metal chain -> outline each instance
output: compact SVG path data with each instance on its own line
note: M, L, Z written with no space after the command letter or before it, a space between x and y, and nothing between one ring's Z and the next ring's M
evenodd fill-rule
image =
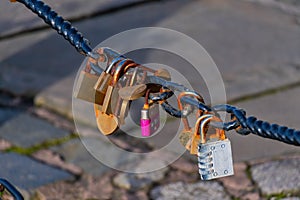
M94 57L95 56L91 53L92 51L91 47L89 45L89 41L85 38L83 36L76 28L72 26L70 22L65 20L54 11L47 5L43 2L38 0L16 0L19 2L23 4L33 12L37 14L38 16L44 20L44 22L51 26L54 29L75 47L78 52L85 55L86 56Z
M0 184L2 188L2 189L6 189L13 197L16 200L24 200L23 196L22 195L10 182L5 179L0 178ZM0 198L1 200L1 195Z
M218 128L228 131L233 130L242 135L246 135L252 133L262 137L276 140L295 145L300 146L300 131L283 126L278 125L259 120L253 116L246 117L246 112L239 108L229 105L224 104L211 107L193 98L187 97L183 97L181 100L183 104L188 104L193 106L200 110L216 115L220 112L226 112L231 114L233 120L229 122L212 122L211 125ZM88 40L83 37L81 33L77 31L77 29L72 26L70 22L66 21L47 5L41 1L37 0L16 0L24 5L35 13L67 40L81 53L92 58L96 58L96 55L92 51L92 49L89 45ZM170 105L167 101L175 92L194 92L180 84L165 80L156 76L149 76L148 79L149 83L154 83L159 84L171 91L167 92L163 92L157 96L150 96L150 99L154 101L154 102L159 101L164 110L169 114L180 119L183 115L182 111L179 110ZM97 68L97 73L101 73L102 69Z

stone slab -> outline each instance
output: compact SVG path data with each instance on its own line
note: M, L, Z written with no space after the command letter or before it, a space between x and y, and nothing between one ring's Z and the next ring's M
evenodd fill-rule
M13 153L0 153L1 178L2 177L10 181L18 187L24 189L29 190L51 183L61 180L73 180L74 178L72 175L62 170L45 165L30 158L25 156L20 155Z
M284 85L293 83L298 81L300 73L298 67L300 60L299 56L296 52L300 51L300 31L298 27L291 22L291 17L271 8L247 2L242 2L227 0L226 3L219 3L216 1L190 1L183 3L179 1L171 1L146 5L90 20L77 24L83 30L88 30L91 41L94 45L103 39L121 31L140 26L158 26L170 28L184 33L190 36L205 47L218 66L225 83L228 100L278 87ZM182 67L187 63L162 53L153 53L149 52L145 55L141 54L133 55L136 60L141 63L153 61L157 63L163 63L173 67L183 73L198 90L204 91L204 96L208 103L210 99L205 85L200 84L198 77L193 76L193 72L188 70L182 72ZM58 60L65 60L68 65L79 66L80 61L76 64L77 57L71 60L69 54L64 51ZM61 85L62 89L69 95L71 90L70 86L65 86ZM111 20L119 21L119 27L114 26ZM55 63L55 68L61 69L62 63ZM124 40L121 45L126 49L127 44ZM139 18L131 18L133 14L140 16ZM58 79L64 77L57 74ZM165 42L156 38L160 43ZM52 39L46 39L49 43ZM126 21L129 17L131 22ZM55 45L52 41L51 45ZM50 82L47 86L51 86ZM173 46L177 44L172 43ZM66 99L70 97L65 96ZM67 111L64 113L71 113Z
M75 182L60 181L56 183L41 187L36 190L36 195L44 198L35 198L38 199L62 199L66 200L89 199L114 199L112 196L112 192L115 191L111 183L111 174L106 174L100 177L89 176L85 175L79 180Z
M287 13L292 15L296 15L300 16L300 6L299 1L295 0L245 0L247 1L259 3L267 6L271 6L275 8L277 8Z
M235 198L241 199L245 200L243 199L259 200L260 198L258 191L255 191L255 187L249 178L246 172L248 166L244 163L235 163L234 166L234 174L233 176L225 177L218 179L226 189L227 192Z
M293 158L295 159L290 159L282 160L278 161L268 162L254 166L252 166L251 171L253 179L258 185L261 190L263 194L268 195L272 194L287 193L291 192L295 193L299 192L300 184L300 168L299 170L300 159Z
M219 184L216 182L210 181L212 182L184 183L180 182L168 184L168 185L159 186L153 189L150 194L151 194L151 198L158 200L170 200L183 199L190 200L197 199L218 200L224 199L229 200L230 198L225 192L223 187Z
M34 117L28 114L23 113L5 122L0 128L0 137L10 142L14 145L26 148L36 145L40 144L48 140L52 140L62 138L68 136L69 134L67 131L57 128L45 121Z
M51 150L61 155L63 158L65 162L74 164L75 165L80 167L84 172L92 175L99 176L101 175L109 169L108 167L104 165L93 157L87 150L83 144L79 139L74 139L60 146L51 148Z
M50 30L51 31L44 31L37 34L31 34L22 36L15 39L5 40L0 43L0 50L1 54L0 59L0 89L18 95L22 95L31 97L44 88L52 84L70 73L78 67L82 57L66 42L63 39L56 35L54 31ZM63 59L68 60L67 57L72 58L70 63L61 62ZM49 39L53 41L49 43ZM51 54L51 58L47 56Z
M147 189L152 186L152 185L161 181L165 178L165 176L169 169L170 168L166 167L159 170L146 173L139 173L135 174L131 173L120 173L115 176L113 180L113 183L117 186L124 189L132 191L138 191L143 189ZM151 169L151 164L152 166L155 162L155 165L163 165L165 164L163 160L161 159L156 159L158 158L150 160L135 164L138 166L138 164L140 168L146 168Z
M292 89L252 100L246 101L235 105L246 110L248 116L254 115L259 119L273 123L277 123L281 125L285 125L292 128L300 129L298 117L300 111L300 107L297 105L300 100L299 96L300 92L300 87ZM231 140L234 160L237 161L249 160L259 158L269 157L273 157L282 154L295 153L300 152L300 148L295 146L286 144L278 141L267 139L251 134L247 136L243 136L239 135L232 131L227 134Z
M18 115L19 113L20 112L12 109L0 109L0 125L1 125L5 122Z
M267 7L243 1L232 1L197 1L184 6L170 17L158 21L157 26L162 27L171 28L186 34L194 39L204 47L216 63L224 81L228 101L243 96L299 81L299 54L296 54L292 49L299 51L300 45L299 28L291 15L285 14L271 7ZM209 101L209 94L204 92L207 88L214 89L214 85L206 85L188 69L187 63L168 55L161 53L157 53L149 56L149 60L159 63L166 63L171 66L180 71L187 77L191 84L204 94L206 101ZM169 42L161 40L162 44ZM187 66L183 70L182 66ZM175 45L171 43L170 46Z
M130 4L143 1L144 0L125 0L121 1L115 0L103 0L105 1L89 0L87 4L85 1L76 0L56 1L44 0L44 2L50 6L57 12L64 17L69 19L82 17L83 16L89 16L95 13L100 13L111 9L118 8ZM0 26L1 28L0 33L0 37L6 35L38 27L44 26L44 24L38 17L34 15L24 6L18 3L13 4L8 1L1 1L0 4L1 11L0 16Z
M65 78L52 85L52 86L45 89L36 96L34 100L35 101L35 105L44 107L48 109L52 110L58 113L71 119L73 118L72 107L72 100L73 86L76 74L72 74ZM84 120L85 116L83 116L81 121Z

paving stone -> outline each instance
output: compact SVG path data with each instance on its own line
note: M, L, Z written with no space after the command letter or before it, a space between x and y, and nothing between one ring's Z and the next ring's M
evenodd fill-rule
M22 188L27 190L36 188L41 186L61 180L73 180L73 176L65 171L42 164L28 157L20 155L13 153L0 153L1 178L2 177L10 181L18 187Z
M193 163L185 158L182 157L180 158L173 163L172 162L171 167L175 169L180 170L186 173L198 173L198 167L196 163Z
M46 108L50 109L62 115L72 119L73 117L72 108L72 104L69 102L72 102L72 92L75 76L75 74L72 74L72 75L59 81L52 86L48 88L47 88L37 95L35 99L35 104L38 106L42 106Z
M258 192L253 192L251 193L252 192L248 193L240 198L242 200L261 200L264 198L261 198Z
M115 8L122 7L122 6L137 2L141 2L144 0L125 0L121 1L115 0L105 0L103 1L91 0L87 3L83 2L79 0L72 1L70 0L55 2L48 0L43 1L54 9L58 13L66 18L77 18L83 16L88 16L94 13L98 13ZM0 36L1 36L21 31L29 29L36 27L44 26L44 24L38 17L34 15L26 8L22 5L17 3L13 4L8 1L1 1L0 4L1 11L0 16L0 25L2 28L0 32Z
M47 150L43 149L38 151L33 154L32 153L32 157L36 159L49 165L57 167L67 171L75 175L80 175L82 174L82 170L78 167L75 165L71 163L65 163L59 155L49 150Z
M247 1L260 3L264 5L271 6L275 8L277 8L289 14L296 15L300 16L300 6L299 1L295 0L247 0Z
M300 72L296 66L300 61L297 53L300 49L299 29L290 23L291 17L270 8L250 3L233 1L227 0L226 4L218 3L215 1L200 1L184 3L184 5L179 1L173 1L151 4L105 16L78 24L80 28L90 33L91 41L95 44L105 38L119 31L135 27L140 24L143 26L160 26L174 29L189 35L203 45L208 51L216 62L225 81L228 99L232 99L298 81ZM157 54L151 53L149 55L138 57L139 62L146 62L153 61L154 57L156 62L160 62L165 63L167 60L169 65L180 71L181 67L188 64L177 59L173 59L162 53ZM55 68L65 70L69 65L80 66L76 55L72 60L68 51L60 52L58 47L53 47L60 53L59 58L60 63L55 62ZM52 89L60 87L62 96L51 97L55 93L47 95L43 92L44 99L59 99L66 98L65 102L70 101L71 85L73 84L63 85L59 83ZM191 72L187 70L183 74L188 77L192 84L202 90L207 91L201 85L198 77L191 76ZM51 106L51 101L46 101L42 105L54 108L63 106ZM65 113L71 113L69 106L58 110ZM111 20L119 21L119 27L114 26ZM47 43L51 41L51 46L59 45L50 38ZM67 66L62 67L62 60L69 64ZM136 18L129 17L134 14L140 17ZM128 47L124 40L123 49ZM37 65L33 63L27 63L28 66ZM41 48L35 51L41 53ZM58 79L63 76L55 75ZM124 20L130 18L130 22ZM206 91L205 97L209 96ZM53 63L54 68L54 61L46 63ZM186 13L194 13L189 15Z
M123 189L117 189L119 190L114 190L112 195L112 199L129 200L136 200L134 199L143 200L149 200L149 198L145 191L141 190L142 191L133 192L127 191Z
M281 125L285 125L292 128L300 129L298 117L300 111L300 107L296 106L300 100L299 93L300 95L300 87L296 88L259 98L243 102L235 105L246 110L247 112L247 116L255 116L259 119L272 123L276 123ZM272 157L277 156L282 154L295 153L299 153L300 149L295 146L286 144L275 140L267 139L251 134L247 136L241 136L234 132L230 132L227 134L231 139L234 161L242 161L255 159Z
M47 140L50 140L62 138L68 136L69 134L68 132L57 128L45 121L34 117L28 114L23 113L6 122L0 128L0 137L8 141L17 146L20 146L26 148L39 144Z
M8 142L2 139L0 139L0 151L3 151L11 147L12 145Z
M74 66L78 66L81 61L80 57L67 43L62 40L59 40L54 31L51 30L47 31L43 31L37 34L24 35L24 36L0 42L0 51L2 55L0 57L0 90L8 91L16 95L22 95L31 97L44 88L59 79L65 76L74 70ZM65 59L69 56L73 57L75 62L59 67L60 63L64 65L59 59L64 60L59 56L63 56ZM64 52L70 55L61 55L65 53L55 48L57 47L64 49L65 47L70 50ZM47 58L50 54L54 56L54 58L56 53L57 55L56 59L51 58L49 61ZM52 44L47 40L54 36ZM65 45L63 48L60 44Z
M19 114L21 112L11 109L0 109L0 125L1 125L5 122L11 119Z
M253 188L254 190L254 186L251 182L246 173L246 169L247 167L245 163L238 163L234 164L234 175L232 176L227 177L219 179L217 180L222 182L223 186L225 187L229 194L230 194L236 198L247 199L247 198L250 194L252 197L255 193L252 192ZM259 196L258 194L258 198L259 200ZM254 198L253 196L251 200Z
M167 171L168 171L168 166L164 168L153 172L145 173L132 174L128 173L121 173L114 177L113 182L116 185L121 188L132 191L137 191L143 189L148 188L155 183L159 182L160 181L164 178ZM163 162L160 160L153 160L152 163ZM145 164L149 165L149 162Z
M51 150L61 155L63 158L65 162L74 164L75 165L80 167L86 173L91 174L97 176L99 176L108 170L109 168L104 165L93 157L86 149L85 147L79 139L73 139L64 144L60 146L51 148Z
M268 162L251 167L251 172L253 180L257 183L263 194L267 195L274 194L294 192L299 192L300 184L300 168L299 170L300 159L287 159L284 160Z
M299 71L295 66L299 61L299 56L289 50L300 47L299 43L300 41L297 25L291 23L293 20L291 16L279 12L275 9L243 1L224 1L221 3L218 1L196 1L185 6L179 11L164 20L159 21L156 25L164 27L171 28L187 34L204 46L216 63L220 71L225 82L227 97L230 100L248 94L254 93L298 81ZM177 59L173 59L173 62L169 61L172 57L160 53L151 57L157 63L165 63L167 60L169 65L182 72L189 80L192 85L197 88L203 93L206 89L202 87L198 77L189 75L193 73L187 69L181 70L183 66L187 64ZM293 32L286 33L282 30L282 25ZM214 85L206 86L213 89ZM204 97L210 97L206 93ZM296 47L294 43L298 43Z
M173 169L169 171L167 175L162 182L162 184L161 185L169 183L180 182L189 183L193 183L200 180L200 177L198 172L192 173L186 173L182 171L178 170L175 170ZM196 161L195 164L196 166Z
M187 199L185 200L202 199L212 200L223 199L230 199L230 197L224 192L224 188L219 184L216 182L199 182L192 184L187 184L180 182L176 182L178 183L174 183L162 186L159 186L153 189L150 194L151 194L151 198L158 200L164 200Z
M62 199L66 200L98 199L112 199L112 193L114 189L111 183L111 179L112 173L107 173L100 177L94 177L85 175L78 181L72 183L66 181L62 181L41 187L36 190L36 195L42 196L46 199ZM40 199L33 199L36 200L42 200Z

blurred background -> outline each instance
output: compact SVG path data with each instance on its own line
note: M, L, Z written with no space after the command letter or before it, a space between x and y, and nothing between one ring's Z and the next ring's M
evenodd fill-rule
M187 154L168 167L151 174L133 175L110 169L93 158L86 150L79 138L74 126L72 111L72 92L75 76L84 58L66 41L40 19L19 3L11 3L5 0L0 3L0 176L9 180L21 189L26 198L45 199L249 199L291 198L299 199L300 178L300 148L253 135L241 136L232 131L227 134L231 141L236 174L231 177L209 182L203 182L199 180L196 160ZM202 45L214 60L222 76L226 90L227 103L246 109L248 115L255 115L260 119L294 128L299 129L300 95L300 2L296 0L125 0L93 0L83 1L75 0L55 1L45 0L53 9L70 21L89 39L93 47L109 37L129 29L144 27L164 27L184 33ZM199 86L199 91L209 103L209 95L204 85L199 84L201 80L193 78L193 73L182 69L186 62L164 52L146 50L142 52L131 52L130 57L141 63L155 62L173 67L189 78L193 87ZM137 152L146 147L133 140L121 135L111 138L118 146L128 150ZM155 147L155 140L148 144L150 149ZM161 161L157 158L154 163Z

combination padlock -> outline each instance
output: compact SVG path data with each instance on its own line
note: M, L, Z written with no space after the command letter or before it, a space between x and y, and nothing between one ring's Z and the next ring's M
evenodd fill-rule
M140 128L141 126L141 135L144 137L148 137L155 133L158 130L160 126L160 119L159 104L151 102L149 105L148 100L150 91L149 89L146 93L145 98L145 103L143 108L141 111Z
M216 129L216 133L210 136L209 140L206 140L207 126L210 121L221 121L218 117L211 115L204 115L197 119L195 130L199 130L200 125L200 132L195 131L195 135L199 135L198 150L198 161L199 173L202 180L209 180L229 176L234 174L231 147L231 143L226 137L224 130Z

